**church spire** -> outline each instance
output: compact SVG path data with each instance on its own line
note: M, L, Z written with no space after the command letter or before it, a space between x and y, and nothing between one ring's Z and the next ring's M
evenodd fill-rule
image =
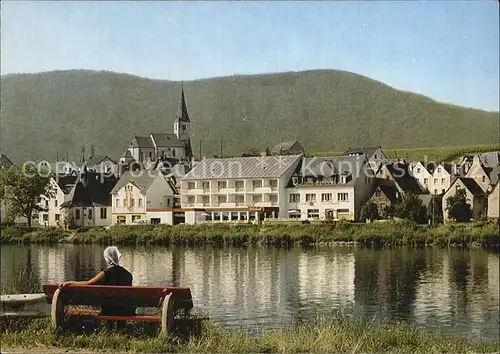
M184 91L183 87L183 83L182 81L181 88L181 97L178 108L177 117L178 120L184 122L190 122L189 114L188 114Z

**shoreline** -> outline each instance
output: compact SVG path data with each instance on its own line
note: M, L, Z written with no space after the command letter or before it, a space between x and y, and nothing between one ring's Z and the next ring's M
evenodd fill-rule
M252 245L281 247L344 246L385 247L405 246L410 247L447 247L500 249L499 224L496 220L472 223L452 223L432 227L403 221L393 222L359 223L338 222L334 224L322 223L312 223L308 224L290 223L234 224L225 223L171 226L167 225L113 226L108 229L100 228L69 230L48 227L40 228L12 227L1 228L0 240L2 244L38 244L49 245L54 244L151 245L201 247L209 245L218 247L231 246L241 247Z
M223 327L209 320L189 328L178 329L175 334L164 335L158 334L158 329L141 325L133 325L125 332L110 332L102 329L102 325L97 331L90 331L82 336L80 332L56 333L50 329L49 319L41 319L29 321L21 320L14 324L7 324L0 335L2 352L16 350L30 350L58 352L79 351L102 352L106 351L135 352L189 352L193 353L216 352L284 352L348 352L352 353L369 352L428 353L447 353L470 352L492 353L500 351L500 340L483 341L466 339L438 332L431 332L425 329L418 329L410 325L401 323L376 325L370 324L363 325L354 320L331 316L314 319L314 324L299 324L289 329L240 329Z

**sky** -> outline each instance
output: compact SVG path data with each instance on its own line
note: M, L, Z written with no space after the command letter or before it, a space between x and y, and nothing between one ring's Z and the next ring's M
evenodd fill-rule
M378 80L398 89L420 93L439 101L488 110L499 110L499 40L499 4L495 1L390 1L250 2L96 2L45 1L37 2L3 0L1 8L1 74L73 69L109 70L157 79L188 80L238 74L253 74L322 69L346 70Z

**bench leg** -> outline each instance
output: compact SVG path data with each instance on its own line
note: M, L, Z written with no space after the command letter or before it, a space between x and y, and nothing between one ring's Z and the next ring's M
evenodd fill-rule
M162 316L161 321L162 327L161 329L162 333L166 334L170 332L172 328L174 320L174 300L172 296L172 292L171 294L166 295L163 301Z
M56 330L63 327L64 315L64 302L60 289L57 289L54 294L52 299L51 318L51 322L52 328Z

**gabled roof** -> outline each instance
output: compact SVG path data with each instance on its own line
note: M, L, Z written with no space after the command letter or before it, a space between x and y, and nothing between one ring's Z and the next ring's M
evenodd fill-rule
M87 171L78 175L76 182L73 186L66 201L60 207L80 207L111 206L111 197L110 192L118 180L113 177L105 177L98 173Z
M271 150L271 152L276 153L278 153L283 150L284 151L286 151L292 148L295 143L299 144L302 151L304 150L303 146L296 140L291 140L293 141L288 141L282 142L274 146Z
M153 144L157 147L184 147L185 145L184 141L178 139L176 135L177 134L163 133L151 133L151 138L153 142Z
M345 152L344 150L343 156L355 155L359 155L364 154L370 157L379 149L381 149L381 146L364 146L360 147L357 147L353 148L349 147Z
M109 194L114 194L118 192L122 188L129 183L131 183L140 189L141 193L145 194L154 181L159 175L164 176L160 171L148 171L142 170L140 171L133 171L135 172L126 171L119 180Z
M199 162L182 180L214 179L237 178L277 178L281 176L293 165L299 161L301 155L285 155L283 156L240 157L234 158L206 159Z
M0 168L5 167L9 167L13 165L13 163L4 153L0 154Z
M480 155L480 160L482 164L486 167L492 168L500 166L500 153L497 151L493 151L495 152L490 152L484 153Z
M388 171L391 175L396 183L402 191L407 192L411 192L416 194L420 194L424 193L418 182L411 174L409 170L408 165L399 163L389 164L385 165Z
M117 163L108 156L96 156L92 158L87 162L87 166L94 166L99 164L103 162L104 160L109 159L112 163L116 164Z
M465 177L458 177L457 180L460 180L467 189L475 196L483 196L486 194L473 178Z
M148 148L154 148L154 144L151 138L152 137L143 137L135 136L132 140L130 144L131 147Z
M394 203L397 202L397 196L396 198L397 193L397 189L395 186L391 185L384 184L380 184L376 187L392 202L390 203Z
M133 157L132 152L131 154L130 150L126 150L121 157L123 158L127 158L132 159Z
M188 122L190 122L189 114L188 114L184 91L182 85L181 90L181 97L179 102L178 111L176 117L179 121Z
M53 178L59 187L63 192L65 194L69 194L73 188L78 178L78 176L75 172L71 174L56 174Z
M432 175L437 168L440 164L436 162L432 161L427 162L423 161L419 161L422 166Z

